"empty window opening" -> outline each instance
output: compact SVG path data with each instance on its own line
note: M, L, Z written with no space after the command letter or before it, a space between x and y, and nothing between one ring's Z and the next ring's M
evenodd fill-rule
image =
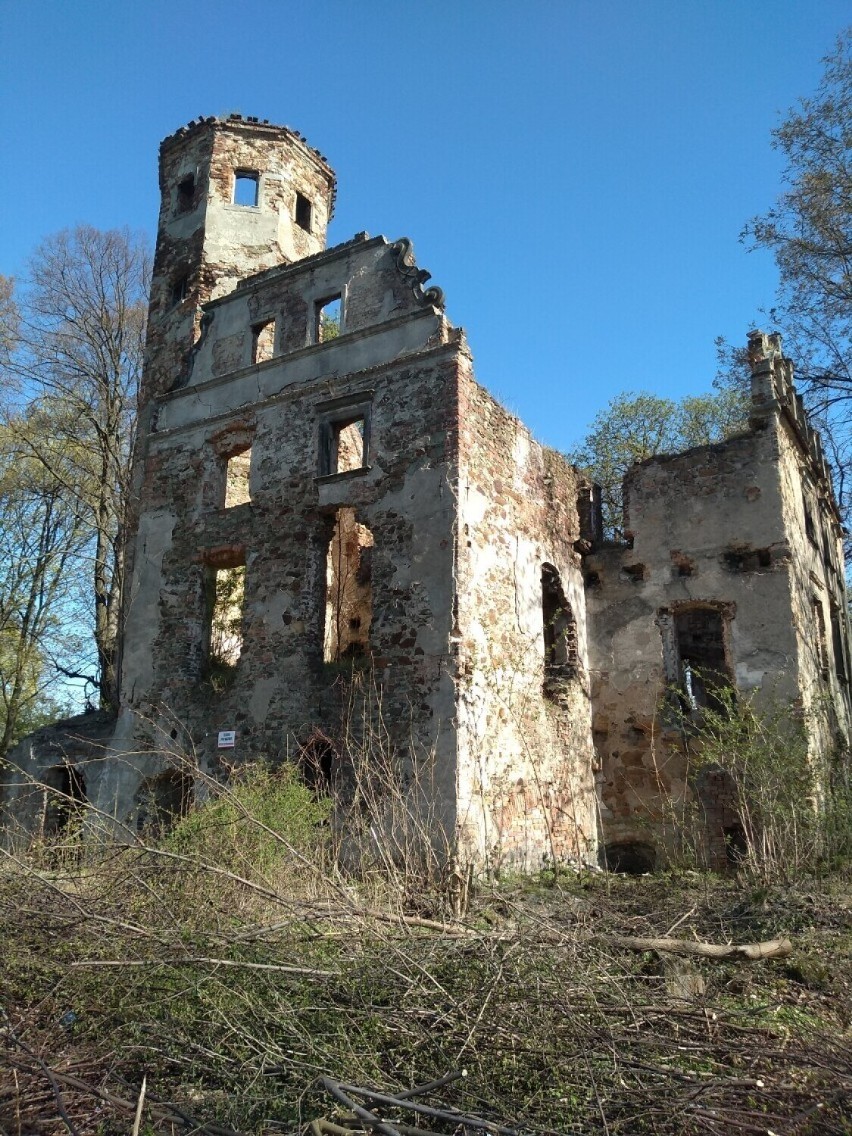
M172 286L171 299L171 307L179 305L187 298L189 290L189 278L187 274L182 274L175 279Z
M602 491L599 485L588 484L580 487L577 498L578 523L580 540L591 548L603 539L602 500Z
M373 536L368 527L357 521L354 508L342 508L336 512L326 560L326 593L323 655L325 663L334 663L368 654L370 628L372 620L372 560Z
M235 173L233 203L237 205L248 207L257 207L259 203L259 172L238 169Z
M802 491L802 500L804 516L805 531L808 538L814 545L817 545L817 539L813 516L808 499L807 492L803 486Z
M150 836L156 836L166 831L187 814L192 805L194 790L193 779L188 773L177 770L173 770L145 780L138 791L135 798L137 806L136 821L136 830Z
M624 573L632 582L637 583L644 581L646 578L646 565L639 563L625 566L621 569Z
M251 457L251 447L247 447L229 456L227 460L226 469L225 494L224 508L229 508L251 502L250 483Z
M71 833L80 819L87 799L85 781L82 771L76 766L64 764L48 769L43 776L42 833L45 839L55 839Z
M848 673L846 663L844 645L844 638L839 609L831 611L831 627L836 676L840 682L844 683L848 682Z
M230 566L210 568L208 582L208 677L215 686L226 687L236 668L242 654L245 588L245 561Z
M817 632L815 645L817 664L822 677L827 680L829 673L829 664L825 618L822 602L815 598L811 601L815 627Z
M194 204L195 192L196 187L194 174L189 174L182 179L178 184L177 189L177 208L178 212L186 212L191 210Z
M365 464L364 455L365 419L361 417L351 421L333 424L332 429L332 456L333 472L340 473L362 468Z
M317 302L315 308L314 342L323 343L331 341L340 335L342 327L342 300L340 294Z
M251 360L252 364L260 363L272 358L274 353L275 329L275 320L271 319L252 326L252 353Z
M544 564L541 573L545 690L545 694L553 694L554 686L576 677L578 666L577 628L571 607L565 596L558 571L552 565Z
M731 546L722 555L722 563L727 570L733 573L748 573L771 567L772 561L771 548L754 549L747 546Z
M308 232L312 232L312 204L310 200L297 191L296 195L295 216L296 224L304 230Z
M718 712L724 712L726 704L721 692L733 688L732 676L725 651L723 617L719 610L711 608L691 608L675 613L674 627L679 667L679 685L688 710L693 711L708 707Z
M365 411L357 415L350 415L345 417L322 419L320 423L320 452L319 469L320 475L344 473L366 468L368 437L368 418Z

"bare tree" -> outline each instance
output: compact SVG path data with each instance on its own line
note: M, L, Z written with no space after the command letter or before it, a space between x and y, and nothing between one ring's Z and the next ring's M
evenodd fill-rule
M752 247L771 250L779 267L780 283L776 305L766 314L784 335L786 352L796 363L797 381L822 432L835 469L837 498L848 513L852 480L852 224L852 27L838 37L834 51L825 58L823 77L814 97L802 99L773 133L773 144L785 157L784 188L770 211L748 223L742 236Z
M0 540L4 549L0 564L0 759L19 737L52 716L58 706L44 695L54 672L50 664L54 657L73 658L75 653L67 638L67 624L75 622L77 597L73 570L74 560L82 554L89 536L66 487L49 473L40 461L21 450L20 438L26 424L9 422L0 426Z
M119 632L124 558L125 516L143 349L149 262L145 245L126 231L102 232L86 225L51 236L36 249L16 316L15 338L7 366L17 381L28 412L16 418L19 447L41 466L46 477L63 491L65 501L88 532L85 572L88 580L97 663L96 674L83 676L96 684L103 708L117 706L116 646Z

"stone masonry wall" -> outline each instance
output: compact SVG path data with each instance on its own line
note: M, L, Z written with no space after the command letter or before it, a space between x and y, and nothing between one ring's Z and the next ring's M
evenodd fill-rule
M106 770L98 788L103 808L126 810L133 794L131 765L138 781L153 776L150 721L164 737L172 724L203 767L215 772L219 761L293 756L318 728L330 739L364 740L365 722L351 720L353 686L368 690L403 765L413 748L429 756L435 820L452 833L455 795L454 689L447 665L451 621L456 407L456 376L460 339L400 274L398 253L381 240L360 241L259 278L216 303L188 385L159 400L155 430L147 438L135 572L128 611L122 706L115 748L126 755L124 771ZM366 657L326 662L323 649L328 596L328 552L340 510L370 533L373 542L367 568L372 609ZM210 578L217 568L246 564L242 652L233 673L211 674L208 651ZM272 313L283 329L272 358L249 366L242 348L232 355L233 370L219 374L217 345L239 338L245 347L257 311ZM324 466L327 435L353 417L364 421L364 465L336 473ZM315 293L342 292L344 316L339 338L313 344L304 329ZM250 450L249 501L225 508L227 459ZM215 743L219 730L237 730L236 748L220 756ZM295 312L300 310L303 329L294 348L286 338Z
M579 536L577 514L578 473L559 456L536 442L525 427L474 381L469 362L460 371L457 600L454 630L459 666L459 822L463 845L473 850L477 859L493 867L512 866L530 870L558 860L582 861L594 856L596 846L585 611L579 556L572 546ZM569 661L555 673L546 673L541 573L546 564L556 569L573 622L565 650Z
M713 867L723 866L735 825L733 786L725 777L706 774L695 780L684 755L680 732L667 706L666 690L702 681L685 672L677 635L690 621L722 633L717 647L725 680L742 692L758 691L763 703L800 706L806 713L813 754L826 754L848 735L849 699L846 628L836 618L844 603L839 530L827 469L792 386L791 366L781 355L779 338L754 335L751 344L754 372L751 429L721 444L652 459L633 468L626 482L627 524L633 547L600 548L585 560L590 633L595 742L601 767L598 777L604 844L617 860L620 849L645 846L650 863L664 858L677 839L677 822L695 793L706 820L705 853Z
M635 468L627 480L628 520L634 547L602 549L585 558L586 592L589 611L595 742L601 767L598 776L602 828L606 846L646 844L657 848L661 859L677 838L676 823L691 795L690 774L680 743L680 732L666 711L666 690L683 682L673 638L676 617L689 612L711 612L722 628L724 659L730 678L741 691L763 686L781 700L796 697L796 641L791 620L790 549L782 518L775 432L766 430L674 456L655 458ZM730 824L729 796L709 783L703 802L711 828L719 834Z

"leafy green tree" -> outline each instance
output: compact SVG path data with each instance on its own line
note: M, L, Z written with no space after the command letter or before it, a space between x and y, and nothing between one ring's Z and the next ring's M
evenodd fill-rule
M784 187L772 209L749 221L742 236L754 248L772 251L781 276L776 305L767 314L784 335L786 352L796 363L797 381L822 432L836 475L835 488L842 506L849 507L852 490L852 202L852 26L839 37L832 53L825 58L822 80L813 97L802 99L773 133L773 144L785 157Z
M609 540L623 537L623 480L631 465L658 454L671 453L721 440L745 426L746 406L743 394L739 389L731 388L702 396L690 396L678 401L643 392L620 394L596 417L585 440L567 456L601 488L604 532Z

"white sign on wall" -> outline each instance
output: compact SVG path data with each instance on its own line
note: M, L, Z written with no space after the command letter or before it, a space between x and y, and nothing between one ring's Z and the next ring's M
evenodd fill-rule
M220 731L218 734L218 749L227 749L235 747L235 743L236 731Z

